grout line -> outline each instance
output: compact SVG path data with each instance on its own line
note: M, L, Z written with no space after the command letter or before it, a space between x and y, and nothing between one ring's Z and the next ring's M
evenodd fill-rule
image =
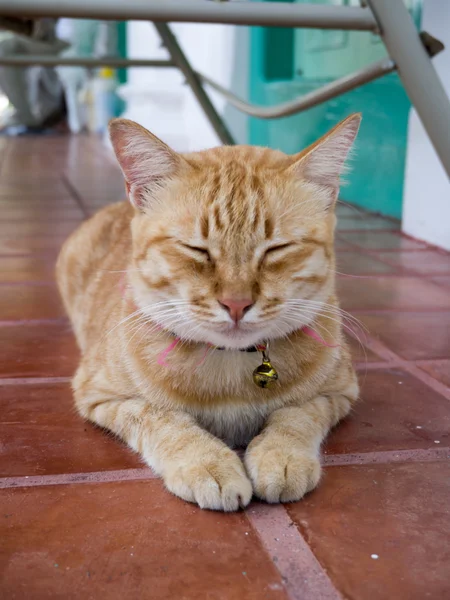
M4 489L58 485L93 483L103 483L124 481L137 480L150 480L158 477L148 468L139 468L137 469L129 469L109 471L83 473L63 474L36 476L8 477L0 478L0 489Z
M382 246L375 248L369 248L352 241L346 239L340 236L341 231L345 230L336 230L336 239L338 239L344 243L350 245L355 249L358 248L366 251L385 252L409 252L434 251L445 255L449 253L440 247L416 238L405 233L399 229L387 230L387 232L399 237L411 241L419 246L412 248L386 248ZM386 233L386 230L368 229L351 230L351 233L372 233L370 234Z
M84 203L82 196L78 192L76 188L72 183L66 173L63 173L61 178L62 178L63 183L78 207L82 212L85 219L89 217L89 212L87 208Z
M62 485L84 483L102 483L123 481L156 479L158 478L149 467L126 469L107 471L80 473L67 473L50 475L5 477L0 477L0 489L12 488L35 487L54 485ZM410 462L426 462L442 460L450 458L450 448L445 447L441 448L401 450L393 450L376 452L367 452L347 454L325 454L322 458L323 467L330 467L344 465L361 465ZM50 381L50 383L58 382L65 378L53 378L59 381Z
M449 291L450 285L450 283L449 282L445 282L433 281L431 278L430 282L437 286L438 286L445 289L447 291ZM438 276L434 275L431 276L433 277L446 277L449 275L447 274L442 274Z
M36 225L48 226L48 224L53 224L58 225L68 223L77 223L83 221L83 216L82 214L78 216L53 218L46 217L38 219L37 217L33 219L30 215L24 217L14 218L2 218L1 224L7 224L11 225L22 224L31 224ZM76 205L77 210L80 210ZM0 207L1 210L1 204Z
M56 249L51 249L43 250L41 249L28 252L20 252L16 253L12 252L8 253L0 253L0 259L11 258L44 258L48 257L49 258L56 259L57 254L59 249L55 248Z
M423 308L413 307L415 308L402 307L387 309L374 308L374 309L350 307L343 302L341 303L344 309L354 314L381 314L379 315L388 314L402 314L415 315L413 314L422 315L428 313L438 314L441 313L448 314L449 312L448 307L434 307L424 306Z
M14 239L29 240L33 240L40 239L38 240L47 239L54 241L58 241L63 240L67 237L67 234L61 233L49 234L45 231L41 231L41 232L29 234L24 234L20 235L14 234L9 235L1 234L0 239L10 239L11 235L13 235ZM80 222L84 221L81 217Z
M340 242L345 245L340 246L335 244L335 250L337 253L344 252L356 252L361 251L369 253L373 252L377 253L377 252L389 254L430 251L430 248L426 247L410 248L372 248L364 246L337 236L336 239ZM354 233L360 233L358 232L351 232Z
M433 244L424 240L419 239L407 234L400 229L395 231L395 234L402 238L405 238L416 243L418 243L425 247L424 249L431 251L435 251L439 253L444 255L448 255L449 251L439 246ZM391 249L383 249L382 247L381 251L389 252ZM409 251L410 249L403 249L403 251ZM416 250L420 250L423 248L419 248ZM414 251L417 249L412 249Z
M55 286L55 281L51 279L47 280L38 280L32 281L34 280L16 281L1 281L0 286L4 287L7 286L24 286L39 287L43 287L51 285Z
M10 327L28 325L26 326L45 325L62 324L66 323L70 325L69 321L67 317L57 317L53 318L33 319L9 320L0 320L0 327Z
M375 279L381 277L396 278L400 277L398 272L373 273L363 272L360 274L353 274L340 272L335 274L338 279L350 278L365 279Z
M437 313L435 312L443 313L450 316L450 307L436 308L437 307L431 308L418 309L417 307L409 309L403 308L381 309L370 309L360 308L362 309L352 308L349 310L357 312L360 314L368 313L373 314L377 313L381 315L386 314L401 314L408 313L408 315L416 315L420 316L427 312L432 313Z
M428 271L427 274L423 274L416 271L412 271L383 261L385 265L393 268L394 272L375 272L363 271L357 274L346 273L340 272L336 272L336 276L339 278L344 278L346 277L372 279L381 277L385 278L403 277L423 279L435 285L435 282L431 281L430 278L450 275L450 271ZM377 256L369 255L370 257L382 262ZM363 251L359 251L360 254Z
M285 588L291 600L341 600L342 598L290 517L282 505L252 504L245 513L250 523L258 535L274 565L280 574Z
M421 381L429 387L446 398L450 400L450 388L424 371L414 363L411 363L406 361L400 366L405 370Z
M397 276L412 276L417 277L421 279L426 279L430 276L434 276L445 275L449 273L449 271L435 271L429 270L424 273L413 269L414 268L406 267L391 261L388 256L384 255L389 252L381 250L375 250L371 249L366 251L372 258L376 258L380 262L397 270ZM405 250L399 252L410 252L412 251L406 250Z
M365 332L364 345L365 346L387 361L386 368L399 368L409 373L426 385L447 399L450 399L450 389L445 385L418 367L414 362L404 359L396 354L380 341L370 335L369 333ZM357 339L355 333L350 326L347 332Z
M426 462L444 460L450 458L450 448L446 447L442 448L419 449L403 450L395 450L375 452L369 452L350 454L322 455L322 463L324 467L329 467L347 465L359 465L391 463L416 462Z
M17 385L37 385L42 384L65 383L70 383L72 378L70 377L36 377L14 378L4 378L0 377L0 386Z
M388 361L368 362L366 363L362 361L353 361L353 365L356 371L359 372L371 370L376 370L390 368L396 368L402 365L395 361Z
M336 235L347 233L369 233L367 232L374 233L393 233L399 230L395 228L366 228L368 227L361 228L357 228L343 229L338 227L336 230ZM339 217L338 219L338 226L339 224ZM343 217L340 218L343 219Z
M35 208L42 209L49 211L54 208L71 209L79 209L72 196L68 195L66 191L62 192L54 192L40 196L33 195L25 199L22 194L21 198L4 197L0 196L0 207L4 209L10 209L16 207L23 209ZM55 220L59 220L59 217L55 218L49 216L49 221ZM37 220L43 220L42 216ZM50 195L53 199L48 199ZM13 220L18 220L15 216ZM28 216L25 220L29 220Z
M449 271L432 271L420 272L410 267L406 267L391 261L389 256L392 254L429 251L434 252L443 256L449 256L449 253L441 248L425 246L424 248L412 249L404 249L368 248L342 238L337 235L338 239L350 245L353 251L357 250L378 261L394 269L397 272L379 275L384 276L394 276L413 277L428 280L428 276L438 276L448 274ZM351 250L345 248L343 251L348 252ZM398 236L403 237L403 235L400 231ZM335 248L336 252L339 253L339 248Z
M378 340L370 335L368 331L364 331L363 345L383 359L388 363L394 363L398 366L404 361ZM347 330L348 334L356 336L350 324Z

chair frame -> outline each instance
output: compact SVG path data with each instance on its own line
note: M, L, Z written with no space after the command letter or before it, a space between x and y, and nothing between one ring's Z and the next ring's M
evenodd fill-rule
M450 101L430 59L443 46L435 39L437 51L426 46L402 0L361 0L361 7L267 2L237 2L192 0L80 0L0 0L0 26L20 29L18 18L64 17L69 18L89 18L103 20L147 20L153 23L170 56L169 60L143 60L108 58L67 58L55 56L24 56L0 57L0 65L18 66L44 65L48 66L63 65L129 67L174 67L181 71L222 143L234 144L233 137L212 103L204 86L209 86L223 95L233 105L247 114L262 119L282 118L305 110L396 70L410 99L415 108L448 176L450 177ZM256 106L239 98L216 82L194 70L167 22L191 22L248 25L370 31L381 36L390 58L375 62L356 72L341 78L295 100L271 107Z

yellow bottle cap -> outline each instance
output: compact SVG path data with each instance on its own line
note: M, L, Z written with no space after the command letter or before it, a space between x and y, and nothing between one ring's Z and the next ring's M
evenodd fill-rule
M103 67L105 68L101 68L100 73L101 78L110 79L114 77L114 71L112 68L108 67Z

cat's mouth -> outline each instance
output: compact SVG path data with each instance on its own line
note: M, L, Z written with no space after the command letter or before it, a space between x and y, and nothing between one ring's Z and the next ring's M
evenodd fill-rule
M227 330L223 331L224 334L233 338L238 338L251 333L254 333L254 328L247 327L243 327L238 325L236 325L229 328Z
M219 346L223 345L232 348L245 348L249 346L260 342L263 337L259 328L254 325L247 324L241 323L243 324L228 324L224 325L219 328L217 327L211 330L211 340L208 340L209 342Z
M239 323L227 323L217 328L218 332L225 335L229 335L234 337L242 335L247 335L255 331L255 324Z

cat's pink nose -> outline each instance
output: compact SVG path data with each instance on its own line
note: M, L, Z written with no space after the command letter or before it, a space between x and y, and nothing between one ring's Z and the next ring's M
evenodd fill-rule
M231 317L236 323L240 321L248 310L253 306L253 300L250 298L239 300L226 298L218 300L219 304L227 310Z

